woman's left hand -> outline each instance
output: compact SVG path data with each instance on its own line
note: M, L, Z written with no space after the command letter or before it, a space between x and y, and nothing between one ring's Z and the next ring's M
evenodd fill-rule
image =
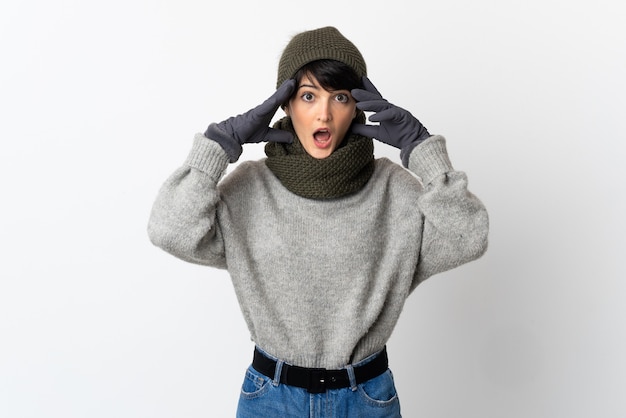
M415 146L430 136L426 128L408 111L385 100L372 83L367 77L363 77L363 84L366 89L354 89L350 92L357 102L356 107L364 111L377 112L369 117L370 122L379 122L379 125L354 124L351 132L374 138L382 142L395 147L401 150L401 156L404 162L405 158Z

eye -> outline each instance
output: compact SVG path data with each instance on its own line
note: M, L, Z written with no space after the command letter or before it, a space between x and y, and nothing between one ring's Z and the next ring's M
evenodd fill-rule
M313 93L307 92L303 94L302 93L301 97L305 102L309 102L313 101L314 97Z
M341 93L336 96L336 100L341 103L348 103L350 99L348 95L343 93Z

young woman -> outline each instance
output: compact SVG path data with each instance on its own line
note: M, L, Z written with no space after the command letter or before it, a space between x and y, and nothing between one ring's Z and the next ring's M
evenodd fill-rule
M239 417L400 417L400 407L385 348L408 295L426 278L480 257L487 248L488 218L483 204L467 190L467 175L452 168L443 136L431 136L423 125L407 111L386 101L366 76L366 64L357 48L332 26L296 34L285 49L279 63L276 93L256 108L208 127L204 134L197 134L186 162L165 181L154 204L148 229L151 242L185 261L228 269L245 319L256 347L252 364L246 372L237 413ZM227 165L238 160L243 144L266 141L266 159L244 162L223 179ZM399 149L404 168L384 158L374 159L372 137ZM269 128L269 123L280 106L288 115ZM365 124L364 111L375 112L370 118L376 125Z

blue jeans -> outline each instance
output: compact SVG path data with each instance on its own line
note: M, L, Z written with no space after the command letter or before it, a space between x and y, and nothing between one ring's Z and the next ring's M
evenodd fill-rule
M326 417L341 418L363 417L372 418L400 418L400 406L393 379L393 375L389 369L384 373L359 385L352 383L352 387L328 390L323 393L313 394L302 388L281 384L277 379L280 374L280 361L274 379L265 376L257 371L251 366L247 369L241 391L236 418L322 418ZM361 365L371 360L372 356L353 366Z

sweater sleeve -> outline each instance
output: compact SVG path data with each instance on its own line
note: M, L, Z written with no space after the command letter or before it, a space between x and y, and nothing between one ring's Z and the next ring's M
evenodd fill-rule
M224 174L229 162L227 155L217 143L208 139L203 134L196 134L192 148L185 163L172 174L161 187L152 208L148 225L148 234L152 243L175 256L189 262L225 268L224 245L217 217L217 213L220 200L217 184Z
M489 223L486 209L480 200L468 190L468 180L465 173L454 170L447 154L445 138L437 135L429 138L414 149L409 158L409 169L421 178L424 185L424 191L418 200L418 206L423 216L423 233L419 260L412 286L412 290L420 283L433 275L456 267L476 259L483 255L487 248Z

